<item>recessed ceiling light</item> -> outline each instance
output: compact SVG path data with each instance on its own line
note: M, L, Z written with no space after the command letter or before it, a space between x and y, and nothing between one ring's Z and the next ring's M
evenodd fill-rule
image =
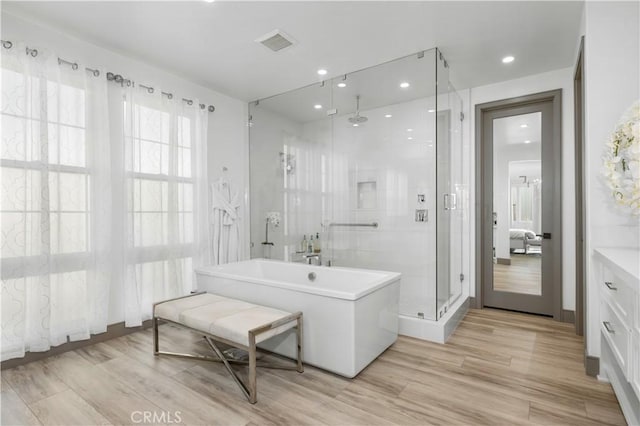
M515 58L512 56L507 56L502 59L502 62L506 64L509 63L513 62Z
M409 137L406 139L410 140L413 140L413 137Z
M318 69L317 72L317 74L323 76L327 74L327 70L325 69Z
M429 109L428 112L431 113L435 112L435 109Z
M529 140L525 140L524 143L527 144L531 143L531 141Z
M322 109L322 105L320 104L315 104L314 107L316 109Z
M203 0L208 3L212 3L216 0Z
M384 118L385 117L386 118L390 118L393 116L390 114L385 114Z
M411 85L407 82L402 82L401 84L400 82L400 87L403 88L407 88Z
M355 123L354 122L353 127L359 127L359 124Z
M411 132L414 130L412 128L408 128L407 131L407 132Z
M522 128L526 128L529 126L526 124L521 124L520 127Z
M346 87L346 83L342 82L340 83L339 84L338 82L337 87L342 88Z

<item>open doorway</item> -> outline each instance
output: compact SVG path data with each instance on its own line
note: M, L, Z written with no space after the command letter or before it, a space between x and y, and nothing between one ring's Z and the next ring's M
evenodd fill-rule
M493 307L550 316L558 320L562 319L562 263L561 168L561 90L546 92L476 106L477 174L476 192L481 210L477 214L477 263L476 306L481 307Z

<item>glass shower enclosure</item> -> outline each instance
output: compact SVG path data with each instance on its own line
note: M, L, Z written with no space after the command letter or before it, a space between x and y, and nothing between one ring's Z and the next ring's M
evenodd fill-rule
M298 262L318 262L328 265L401 272L400 314L405 316L436 320L461 296L463 265L463 231L467 194L462 164L462 100L449 81L449 67L441 52L436 48L254 102L249 104L251 256Z

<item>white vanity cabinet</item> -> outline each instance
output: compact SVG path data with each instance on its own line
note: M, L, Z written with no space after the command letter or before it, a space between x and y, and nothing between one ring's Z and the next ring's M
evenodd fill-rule
M594 250L594 259L596 263L596 275L600 289L601 365L600 374L605 374L610 381L618 399L628 424L640 424L640 251L631 249L602 248Z

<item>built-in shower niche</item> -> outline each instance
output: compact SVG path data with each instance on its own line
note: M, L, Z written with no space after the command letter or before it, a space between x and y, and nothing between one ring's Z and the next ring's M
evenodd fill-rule
M357 208L361 210L375 210L377 207L377 181L358 181L357 184Z
M282 211L282 223L274 233L273 258L292 260L291 254L299 250L303 238L320 237L322 260L340 266L393 271L402 273L399 308L401 316L419 321L441 319L461 293L460 276L469 274L462 252L462 221L467 217L459 206L469 205L458 188L464 188L462 159L461 118L462 102L448 81L448 71L444 59L435 48L417 54L250 103L250 190L251 238L255 245L264 233L264 219L259 212ZM258 251L252 251L252 257L259 257ZM458 200L455 207L448 200Z

